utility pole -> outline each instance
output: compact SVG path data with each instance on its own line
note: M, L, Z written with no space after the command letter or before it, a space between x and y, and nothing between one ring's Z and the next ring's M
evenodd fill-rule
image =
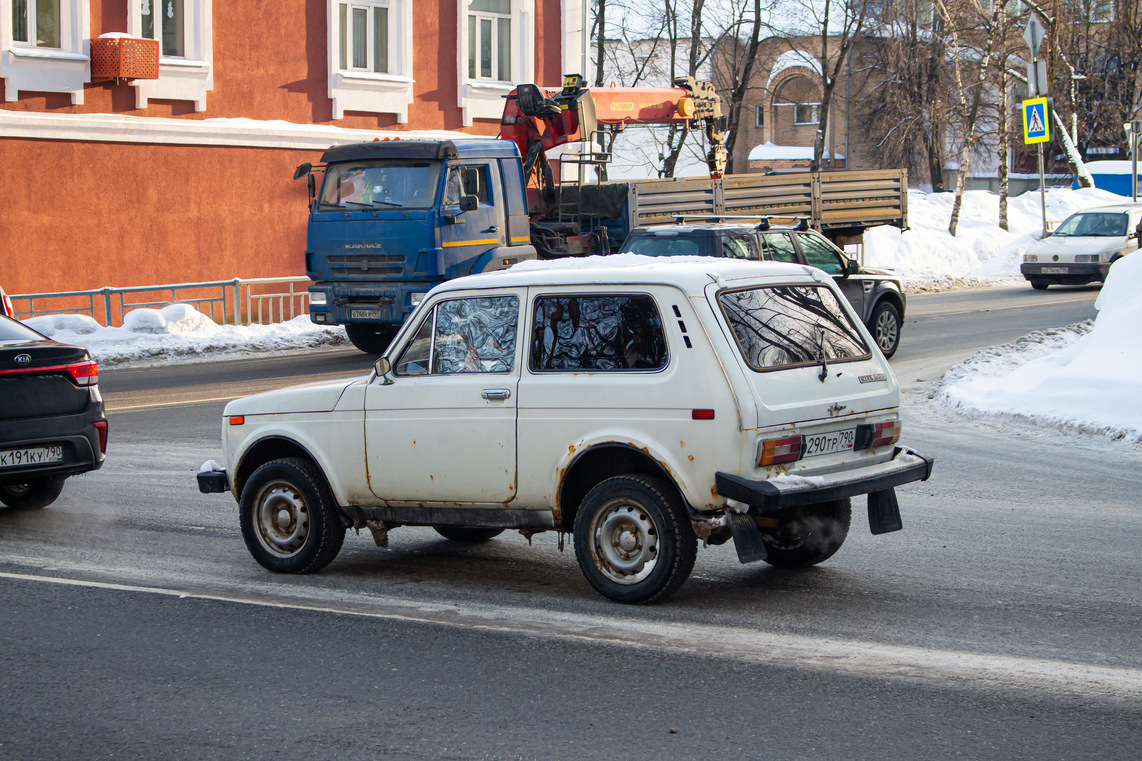
M1132 193L1133 201L1137 203L1139 194L1138 171L1138 152L1140 144L1142 144L1142 120L1134 120L1123 125L1124 130L1127 136L1128 149L1131 157L1132 167L1131 175Z

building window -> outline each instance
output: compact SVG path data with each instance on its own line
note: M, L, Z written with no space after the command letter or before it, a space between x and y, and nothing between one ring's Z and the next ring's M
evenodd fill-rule
M13 41L46 48L61 48L60 26L61 20L61 9L60 0L12 0L12 25Z
M141 37L160 41L160 52L162 56L177 57L185 57L185 25L184 0L140 0Z
M471 0L468 9L468 78L474 80L492 80L504 82L511 82L511 0Z
M755 127L760 128L764 128L764 106L755 106Z
M390 73L390 31L389 2L373 2L340 3L338 10L338 26L339 68L345 71L367 71L377 73Z
M810 125L819 123L819 104L796 104L794 110L794 125Z
M160 56L158 79L132 81L136 91L136 108L146 108L150 99L193 101L197 112L205 112L207 93L213 90L212 15L212 0L129 0L128 33L135 37L158 40Z
M89 36L91 11L87 0L0 0L0 77L4 82L5 101L16 102L21 92L70 93L72 105L83 104L84 84L90 81L90 62L86 47Z

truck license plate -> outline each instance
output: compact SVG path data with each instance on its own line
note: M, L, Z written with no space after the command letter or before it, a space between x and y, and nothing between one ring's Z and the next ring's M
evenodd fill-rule
M803 456L819 455L852 450L855 442L855 428L833 432L804 436Z
M1045 266L1040 270L1044 274L1068 274L1069 271L1067 267L1059 267Z
M6 450L0 451L0 468L24 466L60 462L64 459L62 446L54 445L42 447Z
M379 320L384 319L384 314L381 310L367 309L351 309L350 314L352 319L372 319Z

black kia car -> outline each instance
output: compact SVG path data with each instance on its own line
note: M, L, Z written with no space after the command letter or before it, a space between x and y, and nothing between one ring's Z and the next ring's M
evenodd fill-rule
M56 342L9 317L0 316L0 502L11 508L40 508L52 503L59 495L67 477L100 468L105 456L108 430L103 401L99 391L97 365L83 348Z

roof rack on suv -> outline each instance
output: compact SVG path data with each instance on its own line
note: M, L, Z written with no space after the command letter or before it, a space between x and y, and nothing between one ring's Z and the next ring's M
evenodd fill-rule
M772 220L797 220L796 230L809 230L809 216L790 216L786 217L767 215L729 215L707 214L677 214L672 217L677 224L684 224L690 222L716 223L726 221L751 222L757 222L756 228L763 231L770 229Z

